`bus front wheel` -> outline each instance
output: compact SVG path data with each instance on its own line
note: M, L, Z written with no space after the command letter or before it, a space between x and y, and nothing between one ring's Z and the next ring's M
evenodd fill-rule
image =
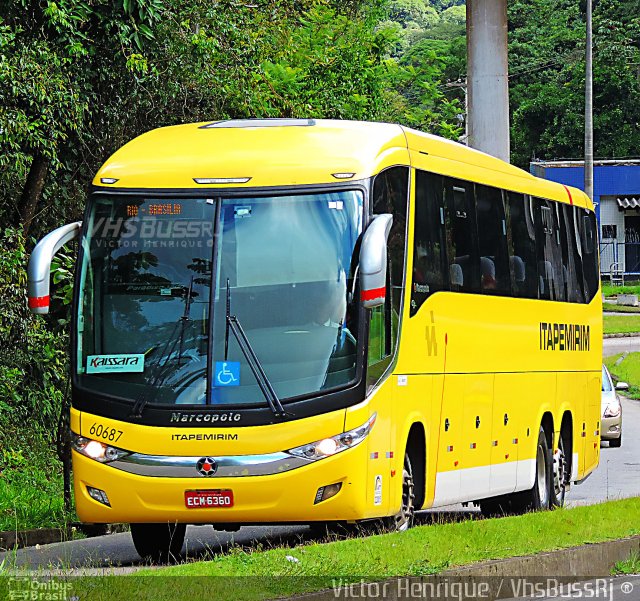
M135 548L138 553L143 559L152 561L165 563L177 559L183 546L186 530L186 524L168 523L130 523L132 537Z
M415 508L415 487L414 483L412 465L409 453L405 454L402 477L402 502L399 512L386 520L389 529L395 531L403 531L408 529L413 525Z

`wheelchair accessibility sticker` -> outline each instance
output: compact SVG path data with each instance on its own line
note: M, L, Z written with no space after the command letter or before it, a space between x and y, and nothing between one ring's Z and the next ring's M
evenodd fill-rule
M240 362L215 362L215 386L240 386Z

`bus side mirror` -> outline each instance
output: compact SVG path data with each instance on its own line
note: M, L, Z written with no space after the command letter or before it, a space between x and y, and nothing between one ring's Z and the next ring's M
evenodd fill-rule
M366 230L364 234L360 251L360 260L359 264L361 299L364 307L370 309L384 304L386 295L387 263L387 242L393 219L391 214L382 214L375 217Z
M62 246L79 235L82 222L75 222L60 227L47 234L36 246L30 256L27 271L28 305L31 312L37 314L48 314L50 301L49 292L51 264L53 258Z

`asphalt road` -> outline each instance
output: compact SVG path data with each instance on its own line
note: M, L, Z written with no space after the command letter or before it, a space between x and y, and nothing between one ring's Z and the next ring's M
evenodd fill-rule
M599 467L581 484L572 486L567 498L568 505L589 504L626 497L640 496L640 402L621 397L623 410L623 442L621 448L609 448L607 442L601 443L601 453Z
M615 355L626 351L629 352L640 352L640 337L623 337L619 338L606 338L603 342L603 354L605 357Z

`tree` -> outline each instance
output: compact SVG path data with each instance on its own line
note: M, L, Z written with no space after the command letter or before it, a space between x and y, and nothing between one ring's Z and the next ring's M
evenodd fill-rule
M558 0L530 0L526 2L514 1L509 4L510 103L512 114L512 161L526 168L532 158L565 158L582 156L584 133L584 19L578 3ZM629 11L629 4L615 1L597 4L594 13L594 151L597 157L615 157L635 155L640 144L640 91L637 68L640 58L638 49L639 15Z
M36 205L41 195L49 165L59 166L59 149L72 131L77 130L82 121L87 105L81 101L76 87L67 69L68 59L60 57L47 42L23 39L19 28L12 29L0 21L0 149L0 173L5 187L14 183L16 179L24 179L22 190L12 207L14 223L22 222L26 232L35 216Z
M0 161L0 193L14 209L12 223L22 222L26 234L36 213L41 228L57 225L62 218L79 218L85 187L100 163L117 148L146 129L182 122L232 117L305 116L382 119L385 39L373 30L379 19L379 0L259 0L254 3L201 0L91 0L17 0L11 4L4 0L0 82L12 82L0 91Z

